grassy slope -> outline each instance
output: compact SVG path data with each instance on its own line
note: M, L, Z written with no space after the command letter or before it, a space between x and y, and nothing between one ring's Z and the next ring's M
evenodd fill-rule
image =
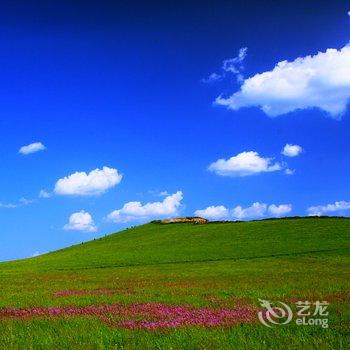
M0 264L0 286L1 290L0 307L12 307L66 305L74 304L81 305L100 303L157 301L167 303L188 303L198 306L234 305L236 297L243 297L256 304L259 297L274 300L287 300L294 298L313 300L324 299L331 302L331 327L327 331L316 327L297 327L292 325L271 330L259 325L247 325L229 330L185 329L156 334L143 331L134 332L109 328L94 319L83 318L64 320L1 321L0 326L0 347L33 347L37 348L60 347L104 348L113 346L129 348L167 348L172 344L176 348L282 348L346 348L345 342L347 329L344 325L349 322L349 281L350 219L323 219L309 218L206 225L174 224L170 225L148 224L84 244L75 246L32 259ZM91 289L110 288L119 291L113 296L86 296L63 298L54 298L51 293L65 289Z
M235 223L216 223L204 225L182 224L175 224L165 225L152 223L140 226L96 240L54 252L37 258L4 264L2 268L31 269L68 269L101 267L143 265L176 262L220 260L264 257L280 255L289 255L321 251L334 251L343 250L350 247L350 220L337 218L321 219L304 219L270 220Z

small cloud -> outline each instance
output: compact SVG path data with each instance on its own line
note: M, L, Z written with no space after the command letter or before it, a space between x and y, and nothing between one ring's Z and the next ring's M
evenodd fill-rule
M269 206L268 209L269 214L270 214L275 217L279 217L287 214L291 212L292 210L292 205L290 204L285 204L277 205L273 204Z
M282 165L278 163L273 163L273 158L264 158L260 156L257 152L251 151L240 153L226 160L224 159L220 159L210 165L208 169L213 172L219 175L224 176L240 177L253 175L266 172L272 172L282 170Z
M221 205L222 206L212 206L205 208L207 209L197 210L195 212L195 216L197 216L205 218L211 220L220 220L229 218L230 214L228 209Z
M281 152L284 156L291 157L295 157L299 155L303 150L301 146L297 145L290 144L286 144Z
M18 204L8 203L4 203L0 202L0 208L14 208L18 207Z
M209 75L208 78L203 78L201 81L204 83L211 83L222 79L223 77L223 76L216 73L213 73Z
M286 170L285 168L285 174L288 175L294 175L295 173L295 169L291 169L287 168Z
M89 232L95 232L97 231L97 227L95 225L91 215L83 210L82 211L73 213L70 217L69 220L68 224L64 225L63 229L66 230L78 231Z
M58 180L55 185L54 192L59 195L68 195L89 196L93 196L103 194L104 192L120 183L122 179L122 175L118 171L117 169L111 168L105 166L101 169L97 169L93 170L89 173L83 172L76 172L70 175L65 177Z
M237 219L256 218L262 217L266 214L267 206L265 203L254 202L251 207L244 208L240 206L235 207L232 211L232 216Z
M230 220L240 220L266 217L268 214L272 217L280 217L289 213L292 211L292 204L282 204L278 205L272 204L268 206L267 204L258 202L254 202L251 206L245 208L241 206L237 206L232 209L229 209L222 205L218 206L211 206L205 209L195 211L195 215L203 217L210 220Z
M222 68L224 72L231 73L235 75L236 75L237 80L239 83L245 80L244 79L242 72L244 69L244 67L242 63L246 57L248 48L246 47L242 47L239 51L237 56L233 58L225 60L223 62Z
M45 150L47 148L40 142L36 142L31 144L23 146L19 149L19 153L25 155Z
M205 83L211 83L216 81L221 80L227 76L227 74L233 74L236 78L239 83L244 80L243 73L244 67L243 62L247 55L248 47L243 47L239 49L237 56L224 60L221 68L222 72L221 74L215 73L210 74L207 78L200 80Z
M183 194L182 191L177 191L177 192L164 198L163 202L152 202L142 205L141 202L136 201L127 203L120 209L115 210L107 215L107 220L116 223L124 223L132 221L142 220L146 220L151 218L155 218L167 216L173 216L177 215L179 209L183 198Z
M335 203L331 204L322 205L316 206L312 206L307 209L309 216L321 216L325 214L332 213L342 213L350 210L350 202L344 201L336 201Z
M162 191L157 194L157 195L161 197L167 196L170 194L166 191Z
M164 197L169 195L168 191L151 190L150 191L149 189L148 193L154 196L160 197Z
M28 199L21 197L17 202L13 203L6 203L0 202L0 208L9 208L7 209L17 208L23 206L29 205L33 203L35 201L33 200Z
M52 197L52 193L49 192L45 190L41 190L39 193L39 198L48 198Z
M35 200L27 199L22 197L22 198L19 199L19 203L23 205L28 205L33 203L34 201Z

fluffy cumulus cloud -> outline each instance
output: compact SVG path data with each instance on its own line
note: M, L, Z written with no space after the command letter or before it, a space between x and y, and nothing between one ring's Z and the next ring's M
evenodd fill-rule
M220 159L213 163L209 165L209 170L219 175L224 176L241 176L239 177L253 175L266 172L272 172L281 170L282 168L281 164L277 163L274 163L272 158L264 158L260 156L257 152L251 151L243 152L226 160L224 159Z
M39 142L37 142L27 145L21 147L18 152L21 154L25 155L45 150L46 148L43 143Z
M195 216L200 216L206 218L210 220L240 220L256 218L260 218L268 216L275 217L280 217L286 215L292 211L292 204L268 205L264 203L256 202L250 206L245 208L241 206L237 206L232 209L229 209L224 206L212 206L205 209L195 211Z
M273 204L268 207L268 211L270 215L276 217L280 217L290 213L292 210L292 205L290 204L285 204L277 205Z
M205 208L207 209L197 210L195 212L195 216L197 216L205 218L212 220L220 220L227 219L230 215L229 210L223 206L222 205L220 206L212 206Z
M331 116L339 119L346 110L350 95L350 45L347 45L340 50L334 49L327 49L326 52L320 52L312 56L300 57L291 62L287 61L279 62L271 71L267 71L244 80L239 91L226 98L220 95L216 100L216 104L225 106L230 109L237 110L243 107L249 107L254 106L259 107L269 116L273 117L285 114L300 109L317 108L326 112Z
M288 157L295 157L297 156L303 151L301 146L297 145L290 144L286 144L282 150L282 154Z
M69 218L69 222L65 225L63 226L64 230L80 231L87 232L95 232L97 231L97 227L96 227L91 215L89 213L82 210L83 211L73 213Z
M101 169L97 169L93 170L89 173L83 172L76 172L57 181L55 186L54 193L61 195L70 195L89 196L98 195L103 193L120 183L123 175L119 174L117 169L110 168L105 166Z
M337 214L342 214L345 212L350 210L350 202L344 201L338 201L332 204L331 204L315 206L312 206L307 209L308 214L311 216L320 216L330 214L339 213Z
M235 207L232 211L232 216L237 219L256 218L262 217L266 214L267 206L267 205L263 203L255 202L250 207L244 208L240 206Z
M107 220L112 222L119 223L123 223L132 221L143 220L167 216L172 216L177 215L183 198L183 194L181 191L177 191L177 192L164 198L164 200L160 202L152 202L142 205L141 202L135 201L126 203L121 209L115 210L107 216Z

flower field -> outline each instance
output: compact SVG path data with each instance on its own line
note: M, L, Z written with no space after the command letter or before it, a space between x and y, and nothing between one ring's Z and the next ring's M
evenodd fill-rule
M298 218L238 223L217 223L201 225L187 224L148 224L100 239L30 259L0 264L0 348L7 349L188 349L348 349L350 319L349 266L349 252L350 220L338 218ZM257 315L262 309L258 299L288 302L294 311L297 300L326 300L329 304L329 327L325 329L316 325L299 326L294 323L267 327L260 323Z

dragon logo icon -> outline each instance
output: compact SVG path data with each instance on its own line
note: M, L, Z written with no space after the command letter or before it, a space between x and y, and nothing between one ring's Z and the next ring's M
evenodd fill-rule
M292 319L293 313L290 307L286 304L282 302L278 302L279 306L272 306L271 302L267 300L259 299L260 305L266 309L258 312L258 317L261 323L266 326L271 328L274 325L284 325L289 323Z

